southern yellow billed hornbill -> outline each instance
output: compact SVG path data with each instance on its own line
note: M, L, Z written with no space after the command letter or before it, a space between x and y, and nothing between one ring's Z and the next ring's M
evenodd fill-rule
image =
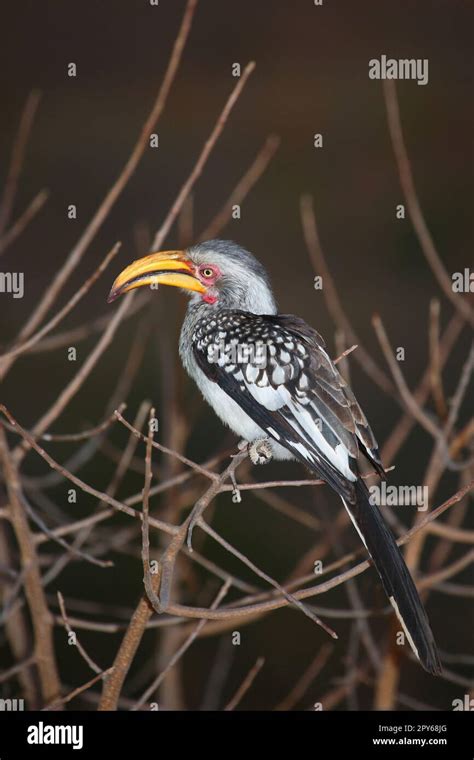
M357 401L326 352L324 341L316 331L296 316L279 314L265 270L252 254L231 241L212 240L183 250L153 253L132 263L116 279L108 298L109 302L126 292L141 286L163 284L179 287L191 297L181 332L179 350L185 368L222 421L249 444L249 453L254 463L262 463L271 458L300 460L318 477L324 479L340 496L377 570L386 593L403 627L411 647L426 670L437 675L441 669L433 634L415 586L397 545L377 506L372 503L358 466L358 457L361 452L382 478L384 473L374 435Z

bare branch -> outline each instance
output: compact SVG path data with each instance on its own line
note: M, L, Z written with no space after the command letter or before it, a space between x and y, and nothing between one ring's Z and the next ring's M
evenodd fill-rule
M189 195L195 183L199 177L219 137L223 130L231 112L255 66L255 62L250 62L243 71L242 74L227 101L212 131L201 152L193 169L180 190L171 208L161 226L154 236L152 248L156 250L161 248L163 243L180 211L186 199Z
M265 657L259 657L241 684L232 698L224 708L225 711L231 711L236 708L252 685L256 677L262 668L265 662Z
M96 673L102 675L102 670L87 653L86 651L80 642L72 628L68 619L63 596L59 590L57 596L63 622L68 634L72 634L75 638L75 645L82 657L91 669Z
M49 197L49 193L45 188L37 194L23 212L7 231L0 238L0 256L5 252L10 245L18 238L41 209Z
M355 358L370 378L376 382L383 391L391 395L393 394L393 385L390 380L368 353L357 336L343 308L333 281L323 253L316 224L312 197L304 194L301 198L300 204L301 218L306 245L313 265L316 272L322 275L324 283L322 292L324 296L328 310L334 321L344 332L348 341L358 345L358 350L355 354Z
M100 264L92 274L73 295L67 302L63 308L58 311L54 317L49 320L46 324L26 341L17 345L12 349L0 357L0 362L4 359L13 357L24 353L37 343L47 334L59 324L73 309L76 305L90 289L116 255L120 249L121 243L117 242L108 253Z
M42 584L37 553L28 523L21 502L21 488L18 474L9 450L4 428L0 426L0 460L2 461L11 510L11 519L18 543L22 559L22 565L25 571L24 582L25 589L35 634L35 655L41 684L42 696L45 701L58 697L61 689L54 651L52 618L47 605Z
M26 149L41 96L40 90L32 90L28 96L22 113L12 152L10 164L4 189L0 203L0 238L2 238L10 218L14 202L19 179L23 166Z
M423 253L441 288L445 294L466 321L474 326L474 312L463 295L453 292L452 282L436 249L433 239L425 221L417 195L410 163L404 140L401 122L395 81L386 79L382 82L389 130L396 161L401 185L410 217Z
M178 32L162 83L156 99L150 112L144 123L137 141L127 161L120 174L106 195L104 199L54 279L47 289L36 308L20 332L19 339L23 340L29 337L40 323L57 298L67 280L79 263L88 247L98 231L133 174L149 143L149 137L159 118L165 106L171 86L174 80L190 30L197 0L188 0L179 32ZM0 366L0 376L4 376L10 367L13 360L9 359L4 361Z
M280 144L280 138L275 135L270 135L263 146L258 153L252 164L242 177L219 212L214 217L206 228L199 237L199 240L204 241L215 238L225 226L231 218L233 206L240 205L264 172L274 155Z

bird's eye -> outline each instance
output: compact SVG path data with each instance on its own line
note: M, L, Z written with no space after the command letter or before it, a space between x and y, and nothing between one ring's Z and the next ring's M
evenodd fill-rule
M212 278L214 275L214 271L213 269L209 267L206 267L200 270L201 274L204 278Z

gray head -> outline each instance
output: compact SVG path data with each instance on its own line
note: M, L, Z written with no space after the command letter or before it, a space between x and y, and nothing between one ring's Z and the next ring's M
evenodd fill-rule
M221 308L233 308L258 313L276 313L276 306L268 276L263 266L249 251L232 241L214 239L198 244L187 249L187 254L197 269L198 275L206 285L207 291L206 296L202 299L210 305L214 304ZM201 299L199 294L192 294L191 301L197 304Z
M183 251L168 251L151 254L134 262L121 272L114 282L108 301L111 301L129 290L146 285L156 288L160 284L174 285L190 296L190 308L208 309L223 308L238 309L260 314L276 314L276 307L268 277L262 265L250 252L233 242L221 240L211 240L191 247Z

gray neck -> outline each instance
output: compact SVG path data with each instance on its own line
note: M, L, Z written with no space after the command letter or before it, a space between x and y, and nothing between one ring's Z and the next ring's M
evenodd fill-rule
M277 306L270 288L260 285L254 289L251 285L247 290L242 289L237 292L228 293L224 290L220 293L219 300L214 304L208 304L202 300L200 295L193 295L190 299L180 335L179 350L185 369L189 372L194 361L192 350L192 337L198 322L204 318L212 318L212 314L225 309L231 309L249 312L255 314L277 314Z

